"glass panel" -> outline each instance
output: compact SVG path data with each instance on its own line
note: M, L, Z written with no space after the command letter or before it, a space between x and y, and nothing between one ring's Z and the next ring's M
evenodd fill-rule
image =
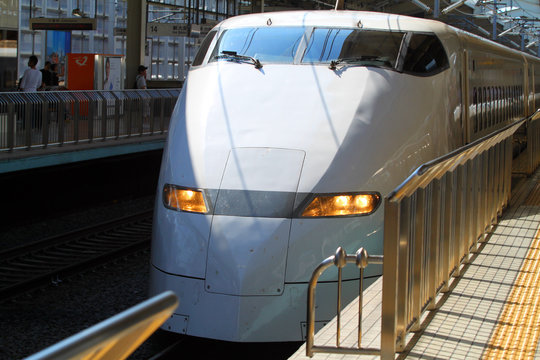
M210 61L216 61L218 56L223 51L235 52L239 55L252 57L257 59L263 63L292 63L297 49L301 39L304 34L304 28L298 27L269 27L267 28L242 28L230 29L223 32L216 46L213 51Z
M217 32L215 31L211 31L205 38L202 43L193 62L193 66L196 66L201 65L212 41Z
M417 34L413 34L409 43L406 56L405 58L403 71L416 74L423 74L428 75L435 74L444 70L448 67L448 61L446 53L439 39L435 35Z
M332 61L342 60L348 63L355 63L363 65L386 66L393 67L395 66L404 33L399 32L379 31L352 29L338 29L316 28L314 30L302 62L306 63L328 63Z
M2 1L0 8L0 24L2 24L2 28L7 28L15 30L18 28L18 19L19 11L18 13L19 2L14 0L10 0L6 1Z
M0 91L11 91L16 90L17 82L17 31L11 30L0 30Z

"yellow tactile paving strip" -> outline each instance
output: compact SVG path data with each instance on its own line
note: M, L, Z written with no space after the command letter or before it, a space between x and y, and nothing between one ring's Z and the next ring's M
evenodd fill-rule
M540 334L540 263L540 231L538 231L517 277L500 318L482 359L530 359L534 357L536 348Z

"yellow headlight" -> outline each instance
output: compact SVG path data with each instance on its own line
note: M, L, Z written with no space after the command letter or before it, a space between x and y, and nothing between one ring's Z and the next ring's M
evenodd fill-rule
M320 195L315 197L302 213L302 217L314 217L337 216L343 216L366 215L372 213L377 207L380 201L380 196L377 194L341 194L337 195Z
M198 213L207 213L209 209L207 208L202 191L175 187L174 185L166 184L163 190L163 197L164 205L170 209Z

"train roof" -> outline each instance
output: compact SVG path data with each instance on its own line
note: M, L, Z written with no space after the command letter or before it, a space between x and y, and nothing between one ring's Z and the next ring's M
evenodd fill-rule
M443 22L401 15L385 13L361 11L335 10L326 10L304 11L299 10L297 11L291 11L260 13L236 16L223 21L219 26L223 28L271 26L314 26L345 27L349 28L359 27L367 29L384 29L398 31L441 32L448 31L451 27Z

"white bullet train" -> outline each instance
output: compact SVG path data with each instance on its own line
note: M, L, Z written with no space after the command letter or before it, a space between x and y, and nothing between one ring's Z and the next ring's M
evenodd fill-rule
M435 21L381 13L342 11L293 11L238 16L219 23L204 39L173 112L161 169L154 215L150 284L150 295L173 289L181 303L162 329L189 335L239 342L302 341L305 334L307 286L313 269L342 245L349 254L364 246L370 254L383 254L383 198L422 163L444 154L530 113L539 103L535 90L540 84L540 63L533 57ZM332 274L323 277L317 288L317 318L322 324L335 316L336 281ZM352 300L357 292L358 270L352 268L344 272L346 286L343 303ZM365 277L373 279L381 274L381 267L368 266Z

